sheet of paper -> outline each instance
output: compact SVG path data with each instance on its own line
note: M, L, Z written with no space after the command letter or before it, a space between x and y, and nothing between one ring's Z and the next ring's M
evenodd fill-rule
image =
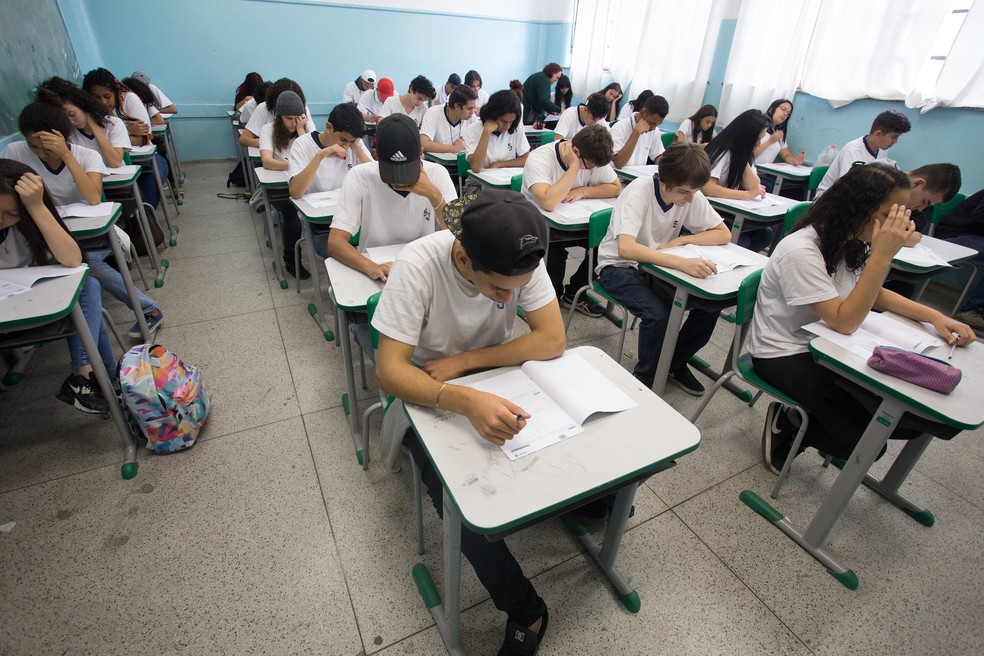
M868 316L859 329L847 336L834 330L821 320L807 325L804 329L816 335L824 337L830 341L867 360L876 346L888 346L920 353L930 348L943 345L943 340L936 336L911 327L884 315L872 312Z
M922 243L919 243L912 247L904 247L900 249L895 258L900 261L916 266L941 266L948 267L953 266L930 248Z
M140 169L140 165L125 165L125 164L119 167L113 168L106 167L101 171L105 175L122 175L127 177L132 176L136 169Z
M367 248L365 254L369 259L378 264L381 264L395 261L406 244L397 244L393 245Z
M749 210L753 210L780 205L779 201L775 200L776 197L767 194L765 198L747 199L726 199L727 204L739 208Z
M90 205L86 203L77 203L61 206L56 206L57 211L62 218L80 218L103 217L111 215L113 211L113 202L102 202L96 205Z
M340 190L331 190L329 191L306 194L301 197L313 207L322 208L337 205L340 192Z
M1 298L18 293L22 293L28 290L39 280L65 276L86 269L87 265L83 264L77 267L70 268L59 265L52 265L6 269L0 269L0 289L6 290L6 295Z
M29 287L0 279L0 300L3 300L9 297L29 291Z
M723 273L742 266L755 266L756 262L740 253L721 246L697 246L693 244L688 244L683 246L666 249L663 252L687 258L697 258L713 260L717 266L718 273Z
M599 199L584 199L569 203L561 203L556 207L555 211L559 214L569 219L582 219L587 220L593 212L610 208L611 205Z
M637 406L635 402L578 354L566 354L562 357L548 361L529 361L520 368L534 381L562 408L580 425L590 416L599 412L618 412Z
M135 154L139 155L144 154L148 154L154 151L155 147L154 145L150 144L151 145L133 146L130 149L131 154Z
M648 177L653 175L658 172L658 165L639 165L637 166L629 166L625 167L621 170L627 173L630 173L639 177Z
M505 168L491 168L483 169L480 174L485 180L498 184L506 184L511 182L512 177L523 173L523 167L507 167Z

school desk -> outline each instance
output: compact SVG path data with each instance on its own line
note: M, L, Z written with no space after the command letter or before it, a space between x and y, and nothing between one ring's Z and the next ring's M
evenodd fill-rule
M658 165L652 164L654 165L645 165L627 166L621 169L616 169L616 174L620 177L630 182L639 177L650 177L658 172Z
M83 285L89 274L87 268L62 277L42 280L36 283L29 291L0 300L0 342L4 349L23 348L59 335L72 334L59 325L65 317L70 316L71 323L83 346L100 388L108 403L111 416L124 444L124 461L121 468L121 478L132 479L137 475L136 444L122 413L96 343L90 331L78 301ZM46 326L54 326L55 330L38 334Z
M531 149L534 149L540 145L542 145L541 138L544 133L549 133L553 134L553 129L544 129L534 128L530 126L524 126L523 128Z
M415 564L412 575L421 595L432 614L449 654L464 654L460 641L460 545L462 525L495 541L534 524L558 516L572 530L618 592L619 599L631 613L642 608L638 594L614 566L637 487L648 477L671 466L674 460L696 449L701 439L697 428L599 349L585 345L567 351L579 355L639 405L618 413L598 415L584 423L586 431L518 460L510 461L496 446L480 438L474 430L446 420L448 412L407 404L406 412L444 486L443 557L445 599L441 599L425 565ZM587 530L564 514L571 509L618 491L602 544L598 545ZM454 383L469 383L517 368L507 367L455 379ZM659 425L658 434L650 428Z
M799 201L767 193L767 198L775 204L750 209L744 206L743 201L731 199L716 198L707 196L707 199L714 208L734 215L734 222L731 229L731 243L737 243L743 226L746 222L752 224L752 227L765 227L780 224L784 221L786 209Z
M962 430L973 430L984 424L984 406L981 402L981 390L984 386L984 345L976 342L956 349L950 363L962 370L962 380L951 394L938 393L881 373L868 366L865 359L821 337L816 337L809 344L810 352L818 363L866 389L881 399L863 435L804 532L790 520L751 490L741 491L740 498L745 504L770 521L826 567L828 572L847 588L854 590L858 585L858 575L824 549L824 543L857 489L862 483L901 509L908 515L926 527L934 526L935 518L931 511L906 498L898 491L934 437L927 434L908 441L880 481L867 473L904 414L908 413ZM946 360L950 347L942 346L930 350L928 356ZM921 324L895 317L916 328L926 330Z
M165 249L169 246L170 242L176 242L177 228L172 221L168 206L161 173L156 160L157 147L152 145L143 148L138 153L135 149L130 151L130 158L132 163L148 167L152 174L160 196L160 205L163 212L169 235L169 240L165 240ZM168 189L176 211L180 213L174 193L169 184Z
M523 167L513 167L495 168L487 167L479 171L469 170L468 175L477 180L485 186L498 189L510 189L512 178L516 175L522 175L523 171Z
M164 285L164 276L169 265L169 261L159 257L137 180L142 172L140 165L125 165L115 170L120 172L103 177L103 190L108 200L117 200L125 198L132 198L136 205L138 225L145 245L147 256L156 274L154 284L157 289Z
M165 132L165 139L168 146L168 160L172 167L172 172L176 172L174 178L182 184L185 180L182 163L174 135L171 120L174 114L167 114L161 113L165 120L166 131Z
M808 183L812 169L812 165L807 164L799 165L795 165L784 162L776 162L768 164L755 164L756 169L762 171L775 177L776 181L772 193L778 196L785 180Z
M249 160L247 154L247 150L240 144L239 139L242 135L245 129L238 127L239 123L237 119L232 122L234 135L234 144L239 162L243 173L246 187L248 193L252 193L255 189L253 181L248 174Z
M268 238L267 246L273 248L275 257L272 263L272 267L278 279L281 289L288 289L289 283L283 275L280 260L283 251L280 237L274 226L271 203L289 199L287 171L281 171L269 170L262 167L256 167L253 171L260 188L265 196L265 202L263 208ZM298 276L301 271L297 271Z
M308 263L317 263L320 259L314 251L314 226L329 227L337 206L337 201L328 206L320 207L315 207L303 198L299 199L291 198L291 203L295 206L302 221L303 239ZM315 320L321 330L326 341L334 341L337 337L329 327L325 315L325 309L326 301L321 291L320 276L321 267L315 265L311 267L312 281L314 288L315 303L308 305L308 312ZM298 278L298 294L300 291L300 278Z
M912 298L917 301L922 295L930 280L934 277L952 271L953 267L969 261L977 255L977 251L971 248L923 234L920 243L952 266L914 262L907 260L907 252L903 249L893 259L887 280L901 280L915 285L915 291ZM964 288L962 296L967 293L976 276L971 276Z
M751 251L730 242L726 248L756 262L756 266L744 266L703 278L698 278L672 268L647 264L640 265L643 271L651 274L672 287L674 295L660 354L653 387L654 392L661 397L664 392L670 365L686 310L695 307L707 310L722 310L735 305L739 286L747 276L764 267L768 260L766 256ZM721 374L712 370L704 361L694 357L692 364L716 381ZM729 382L725 387L745 401L751 401L751 394ZM730 363L730 353L725 362Z
M458 152L425 152L424 157L425 159L442 165L446 167L451 175L453 176L457 175L457 162Z
M62 217L70 233L77 239L87 239L104 236L109 243L120 274L124 282L132 310L136 318L144 343L151 343L151 335L146 322L129 269L128 264L120 243L113 229L122 214L122 205L113 202L110 213L96 217L72 218L69 214Z

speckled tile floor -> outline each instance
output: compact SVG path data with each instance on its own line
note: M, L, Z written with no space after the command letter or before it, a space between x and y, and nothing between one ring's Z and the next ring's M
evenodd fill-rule
M426 512L426 555L415 555L408 475L389 475L375 462L367 474L356 464L340 399L344 386L340 349L324 341L305 309L312 296L310 284L299 294L274 285L260 220L240 201L217 199L231 162L189 163L178 246L166 254L173 264L163 288L150 290L168 314L159 341L202 369L215 397L214 411L198 446L170 457L142 455L136 480L119 479L121 451L111 423L77 413L51 398L65 372L65 346L49 343L34 357L23 382L0 393L0 525L15 524L0 535L0 654L407 654L441 654L441 640L411 580L410 567L420 560L440 572L440 528L435 514ZM551 609L550 628L539 654L973 654L984 644L984 484L984 429L932 444L905 489L934 510L938 523L927 530L867 490L860 491L831 535L829 549L857 569L862 584L856 592L845 590L808 556L738 501L742 488L767 496L773 480L757 453L766 403L750 409L728 394L718 394L699 422L703 445L672 470L649 480L637 498L638 513L625 536L619 564L643 598L639 615L625 611L574 540L554 521L507 539ZM466 565L462 585L464 643L469 654L496 653L504 621ZM808 454L800 459L776 505L795 520L809 516L834 476ZM609 324L576 316L569 341L613 351L618 338ZM715 365L724 361L731 326L722 322L703 355ZM698 401L670 385L665 398L687 416ZM106 306L119 327L133 323L128 311L111 300ZM623 365L631 366L635 333L627 337ZM374 382L359 397L375 396Z

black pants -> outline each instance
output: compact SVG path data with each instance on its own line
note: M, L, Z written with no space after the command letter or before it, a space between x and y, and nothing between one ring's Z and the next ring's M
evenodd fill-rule
M278 210L282 216L282 224L281 226L283 238L283 257L285 262L289 262L293 267L294 257L294 247L296 243L301 237L302 233L302 229L296 208L289 200L279 200L271 203Z
M571 277L569 282L565 287L564 282L568 252L566 248L580 246L587 249L587 239L578 241L552 242L548 246L547 272L558 298L564 295L572 298L581 287L587 285L588 275L588 260L587 253L578 268Z
M871 419L880 401L877 396L845 379L834 372L814 362L811 354L803 353L777 358L753 358L754 369L764 380L797 401L808 410L810 417L803 445L812 447L843 460L849 458ZM905 413L892 434L891 439L912 439L926 433L945 439L951 439L959 430Z
M496 607L507 614L509 619L525 626L531 626L540 616L540 600L531 582L525 576L503 540L491 541L461 525L461 551L471 564L479 579L488 592ZM422 480L439 516L443 518L443 486L434 468L414 431L408 430L403 440L421 473Z

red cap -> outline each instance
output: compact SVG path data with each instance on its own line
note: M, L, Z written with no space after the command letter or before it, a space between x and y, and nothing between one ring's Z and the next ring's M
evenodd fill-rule
M381 78L376 83L376 90L380 100L384 101L395 93L394 84L389 78Z

